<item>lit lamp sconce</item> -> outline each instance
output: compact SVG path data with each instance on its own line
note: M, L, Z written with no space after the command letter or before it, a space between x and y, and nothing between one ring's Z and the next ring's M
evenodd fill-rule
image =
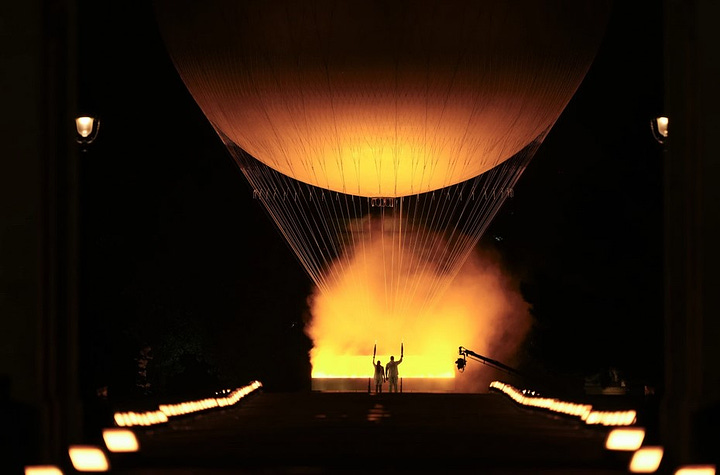
M661 116L661 117L654 118L651 122L651 129L654 137L659 143L663 144L668 136L668 124L669 120L668 117Z
M87 116L76 117L75 121L77 133L77 142L85 146L91 144L97 137L100 125L100 120L96 118Z

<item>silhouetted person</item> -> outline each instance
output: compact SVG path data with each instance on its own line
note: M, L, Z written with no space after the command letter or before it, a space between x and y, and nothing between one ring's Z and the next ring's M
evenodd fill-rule
M379 360L373 365L374 369L374 373L375 389L376 393L382 393L382 386L385 380L385 374L384 369Z
M397 367L403 360L402 355L399 361L394 361L394 356L391 356L390 359L386 366L386 377L389 381L389 392L397 392L398 390L397 386L398 380L398 371Z

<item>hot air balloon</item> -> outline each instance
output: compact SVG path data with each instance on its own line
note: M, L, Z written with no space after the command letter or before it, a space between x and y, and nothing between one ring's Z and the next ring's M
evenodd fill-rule
M400 0L391 1L343 0L202 1L156 0L157 19L169 53L185 85L234 158L259 199L322 294L340 286L351 286L359 292L351 320L342 324L350 336L364 324L363 314L381 312L390 320L405 321L403 315L423 313L441 295L515 185L526 166L581 83L600 43L609 11L608 2L567 0L536 1ZM437 277L431 286L418 287L416 276L429 273ZM372 248L383 257L358 268L356 262L369 259ZM324 323L315 322L310 331L322 332ZM366 351L368 341L357 341L358 351Z

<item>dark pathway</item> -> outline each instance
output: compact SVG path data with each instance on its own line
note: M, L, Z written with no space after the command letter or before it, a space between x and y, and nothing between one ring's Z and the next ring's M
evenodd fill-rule
M130 474L283 473L293 474L350 472L355 473L383 472L388 473L561 473L565 474L625 473L626 460L604 449L605 429L588 427L576 421L520 408L504 396L497 394L385 394L377 396L360 393L259 393L228 409L180 418L162 427L137 431L142 451L137 454L112 456L113 472Z

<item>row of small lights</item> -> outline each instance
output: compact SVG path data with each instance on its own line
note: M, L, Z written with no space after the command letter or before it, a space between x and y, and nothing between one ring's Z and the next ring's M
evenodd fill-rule
M490 383L490 388L501 391L519 404L525 406L545 409L558 413L578 417L587 424L609 426L625 426L613 428L607 436L605 446L609 450L634 452L627 469L633 473L655 473L661 464L664 453L663 446L642 446L645 436L645 429L640 427L631 427L636 421L636 411L632 410L624 411L593 411L591 405L567 402L551 398L540 397L535 391L519 390L511 385L496 381ZM716 475L716 467L712 465L687 465L678 468L673 475Z
M597 411L593 410L591 405L568 402L552 398L541 397L534 392L525 390L521 391L511 385L498 381L494 381L490 384L490 388L498 390L504 393L519 404L526 406L545 409L558 413L578 417L587 424L592 425L617 426L627 426L636 423L637 414L635 410L617 411Z
M227 396L221 397L206 398L201 400L190 401L174 404L164 404L159 406L157 410L140 413L134 412L118 412L114 414L114 420L117 426L121 427L142 426L154 425L167 422L169 417L177 416L219 407L226 407L236 404L239 400L262 386L260 382L256 381L246 386L233 390L223 390L217 394L227 394Z
M660 466L664 454L664 450L662 446L642 446L645 436L645 429L640 427L626 427L624 428L615 428L607 435L605 446L607 450L634 452L629 464L628 470L633 473L653 473L657 471ZM674 471L674 475L716 475L716 468L714 465L686 465L678 468Z
M132 412L119 412L114 414L114 422L120 427L103 429L103 439L108 451L115 453L139 452L139 443L134 433L126 427L139 426L148 426L167 422L169 417L178 416L214 408L231 406L235 404L241 399L262 387L260 381L255 381L245 386L232 390L228 389L215 393L217 397L175 404L160 405L158 410L140 413ZM71 462L75 470L82 472L102 472L110 470L109 462L103 449L95 446L79 445L70 446L68 451ZM49 465L25 466L25 475L63 475L62 470L55 466Z

